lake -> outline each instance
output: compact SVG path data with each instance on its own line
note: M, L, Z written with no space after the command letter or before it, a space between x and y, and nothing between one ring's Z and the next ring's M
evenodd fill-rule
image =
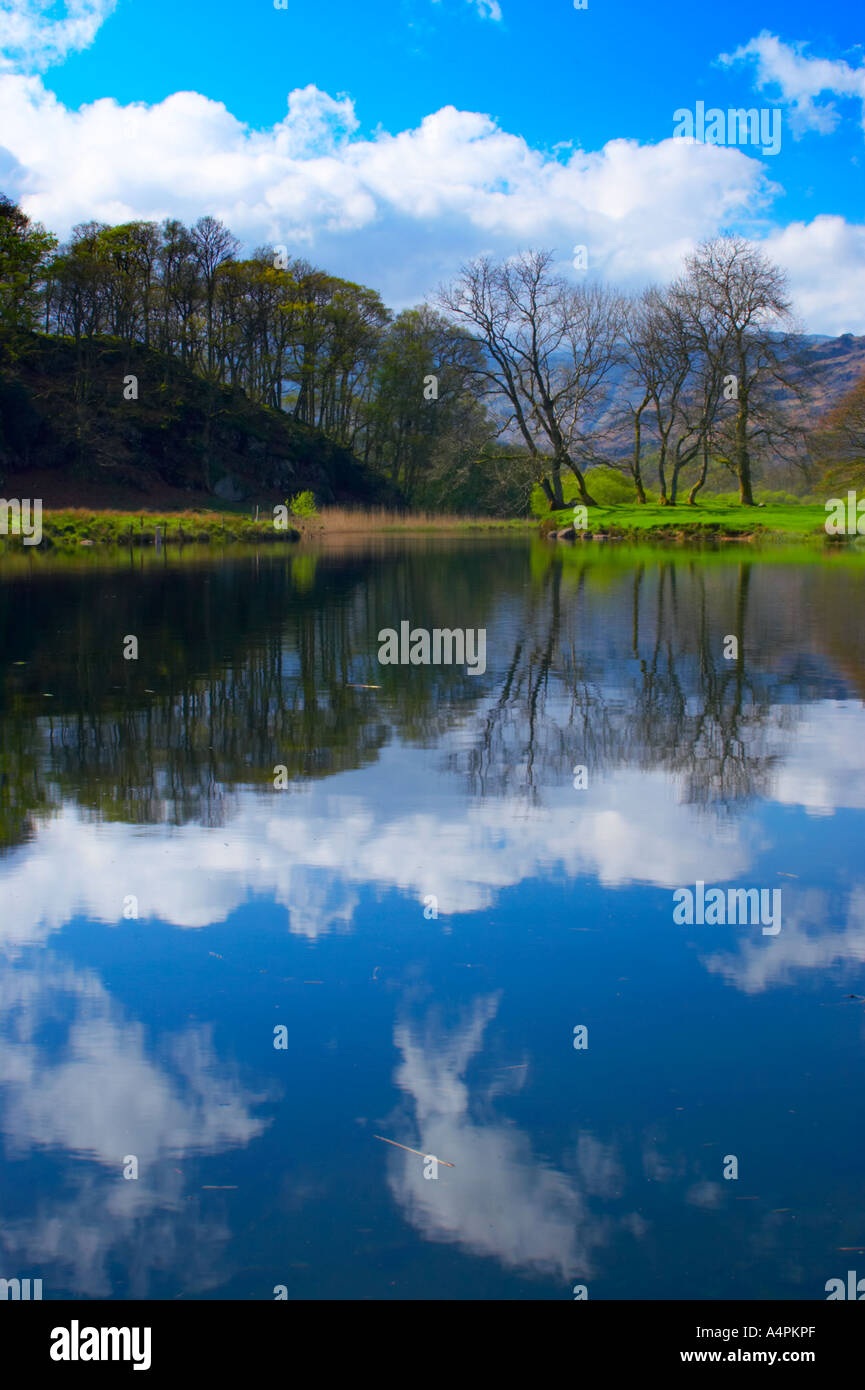
M628 548L486 538L390 538L250 553L0 560L0 1277L42 1278L44 1299L554 1299L675 1299L824 1299L826 1281L865 1263L862 1076L865 1065L865 632L862 553ZM485 633L484 665L381 663L379 633L408 621L414 630Z

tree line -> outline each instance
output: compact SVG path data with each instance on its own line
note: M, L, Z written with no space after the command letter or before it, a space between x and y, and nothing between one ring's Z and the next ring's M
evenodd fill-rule
M592 506L592 468L608 464L631 481L636 502L645 502L649 485L662 503L694 502L715 462L735 476L742 505L754 505L754 479L766 458L782 456L809 472L807 397L785 276L762 252L740 237L721 237L699 246L672 284L629 295L604 284L574 282L556 272L552 251L528 251L504 260L477 258L426 304L393 314L375 290L328 273L280 248L260 247L244 258L230 229L209 215L189 227L177 220L79 224L63 244L0 194L0 350L8 360L34 332L74 341L84 379L89 355L105 337L160 353L168 377L175 362L215 383L242 388L252 400L322 431L400 488L410 505L512 506L539 482L551 508L564 506L564 477L571 475L581 502Z

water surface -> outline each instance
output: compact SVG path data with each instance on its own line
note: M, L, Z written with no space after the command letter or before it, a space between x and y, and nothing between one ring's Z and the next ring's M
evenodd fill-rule
M138 555L56 566L36 557L0 569L0 1277L42 1277L45 1298L272 1298L279 1286L292 1298L570 1298L579 1282L592 1298L823 1298L826 1281L865 1261L862 1193L864 1004L865 910L865 638L862 558L549 547L525 539L405 539L187 561ZM378 664L378 632L405 619L417 627L485 628L487 671ZM673 893L697 885L782 890L782 926L676 924ZM395 1143L442 1159L434 1179L425 1160ZM138 661L122 658L127 636L138 637Z

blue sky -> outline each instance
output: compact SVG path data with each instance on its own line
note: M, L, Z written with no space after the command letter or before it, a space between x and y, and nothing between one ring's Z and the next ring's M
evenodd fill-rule
M116 0L76 0L73 30L48 27L71 17L65 5L32 0L0 0L0 184L61 235L84 218L220 214L248 244L280 242L335 271L378 287L392 305L417 301L469 255L551 245L568 267L574 243L589 247L589 272L632 286L672 274L699 238L735 228L762 241L789 273L802 323L815 332L865 332L865 229L862 221L865 58L853 7L833 0L814 8L801 2L690 7L596 0L576 11L571 0L407 0L361 5L340 0L314 6L294 0L278 11L271 0ZM766 157L756 148L672 143L675 110L708 107L776 107L781 114L782 149Z

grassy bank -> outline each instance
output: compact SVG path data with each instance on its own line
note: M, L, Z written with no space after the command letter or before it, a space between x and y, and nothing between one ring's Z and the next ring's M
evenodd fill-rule
M311 516L291 517L288 530L275 529L272 511L262 510L257 522L244 507L228 504L224 509L144 510L73 508L43 509L41 550L73 554L82 547L155 547L158 527L162 542L167 546L261 544L383 534L424 534L517 533L540 529L543 535L573 526L573 503L545 516L508 519L429 513L404 513L383 509L328 507ZM825 510L821 503L771 503L746 509L725 499L710 499L695 506L662 507L653 502L642 506L620 502L588 508L586 539L599 535L637 542L720 540L776 540L826 544ZM38 549L24 544L22 536L0 534L0 554Z
M159 527L162 543L171 546L201 544L252 544L323 539L332 536L365 535L380 533L462 533L474 531L527 531L536 527L533 519L470 518L430 513L407 514L383 509L326 508L309 517L291 517L288 530L277 530L271 512L262 509L258 521L237 506L219 510L201 509L144 511L81 508L43 509L41 549L69 553L84 547L126 547L155 546ZM24 546L21 535L0 535L0 552L37 549L33 546Z
M606 534L633 539L673 540L718 538L828 541L825 530L826 512L821 503L773 503L747 508L723 499L708 499L693 506L680 504L673 507L654 504L619 503L588 508L587 534ZM541 530L547 533L567 528L574 523L573 503L551 514L541 520Z
M155 546L158 528L163 542L169 545L255 543L298 541L298 529L276 530L271 514L265 513L258 521L236 511L187 510L180 512L139 512L73 508L43 512L41 550L72 551L84 546ZM21 535L0 535L0 550L36 550L35 546L25 546Z

